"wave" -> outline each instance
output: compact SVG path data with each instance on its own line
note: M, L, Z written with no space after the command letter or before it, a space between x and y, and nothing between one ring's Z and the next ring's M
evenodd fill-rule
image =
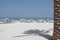
M49 23L53 23L55 21L52 19L22 19L16 20L18 19L12 19L7 18L3 19L0 19L0 23L8 23L17 22L18 21L20 23L24 23L22 22L27 23L43 23L48 22Z

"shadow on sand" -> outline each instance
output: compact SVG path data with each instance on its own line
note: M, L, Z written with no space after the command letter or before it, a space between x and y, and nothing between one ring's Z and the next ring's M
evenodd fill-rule
M48 30L44 32L44 30L40 31L41 30L28 30L23 32L22 34L26 34L27 35L23 35L13 36L14 37L23 37L32 35L36 36L37 35L45 38L49 40L52 40L52 36L48 35L49 34L45 34L43 33L47 33L51 31L53 29L49 29L51 30Z

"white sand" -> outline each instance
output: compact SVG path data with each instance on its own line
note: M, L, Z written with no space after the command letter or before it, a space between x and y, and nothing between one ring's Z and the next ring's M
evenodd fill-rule
M23 35L21 33L25 31L33 29L34 31L36 29L41 30L45 30L46 31L50 29L53 29L54 26L53 23L12 23L10 24L0 24L0 40L49 40L41 36L36 35L38 36L36 36L32 35L23 37L17 37L13 38L13 36ZM52 36L53 34L53 30L50 30L50 32L46 33Z

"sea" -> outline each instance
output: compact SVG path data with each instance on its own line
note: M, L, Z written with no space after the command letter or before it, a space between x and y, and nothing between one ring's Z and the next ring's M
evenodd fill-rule
M0 21L15 21L26 22L39 22L37 23L42 22L50 22L50 23L54 22L54 19L52 18L0 18Z

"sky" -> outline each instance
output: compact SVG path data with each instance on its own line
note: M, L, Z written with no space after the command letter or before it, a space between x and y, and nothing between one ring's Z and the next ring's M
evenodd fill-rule
M0 18L54 18L53 15L54 15L53 10L53 0L0 0Z

